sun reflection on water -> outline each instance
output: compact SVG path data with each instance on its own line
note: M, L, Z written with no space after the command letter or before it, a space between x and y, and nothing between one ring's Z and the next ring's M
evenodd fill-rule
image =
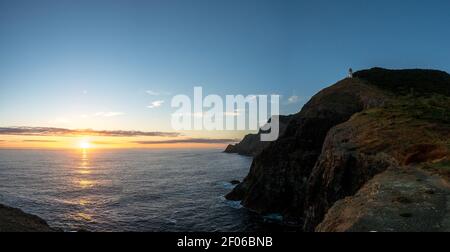
M87 149L82 149L81 160L77 170L78 173L83 174L91 174L91 171L88 156Z
M93 168L91 163L89 149L83 148L79 157L78 165L76 167L76 175L72 178L74 187L82 190L76 199L73 200L77 206L72 213L69 214L69 217L81 222L89 222L93 221L93 214L92 209L94 201L89 197L89 190L95 187L97 183L92 174Z
M90 180L79 180L78 182L80 187L84 189L88 188L92 188L95 184L96 183Z
M89 162L88 151L87 149L83 149L82 148L81 153L80 163L78 167L77 172L82 175L88 175L92 173L90 164ZM83 188L89 188L93 186L95 184L94 181L87 179L83 178L79 178L77 181L78 185Z
M81 199L77 201L78 205L84 206L89 204L90 202L90 200L85 199Z
M87 221L92 221L92 219L91 215L90 215L86 213L77 213L76 216L77 219Z

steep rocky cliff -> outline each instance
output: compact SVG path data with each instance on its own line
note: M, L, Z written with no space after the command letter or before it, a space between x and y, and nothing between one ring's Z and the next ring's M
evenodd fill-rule
M235 189L226 196L229 200L240 200L243 205L260 213L282 213L285 221L302 226L304 230L311 231L322 221L326 213L336 201L355 194L374 176L390 168L397 169L412 163L424 163L445 160L448 156L449 140L450 104L443 87L450 89L449 75L443 72L423 70L403 70L399 71L376 68L355 73L355 77L342 80L334 85L321 91L306 104L298 114L292 116L283 135L276 141L265 147L260 154L255 156L248 175Z
M380 108L370 109L354 115L350 120L331 129L326 138L322 152L307 182L308 187L305 193L306 197L304 213L306 230L312 230L320 222L328 209L338 200L354 194L368 181L375 175L388 169L402 169L413 164L435 163L447 158L449 152L448 147L450 136L450 128L448 124L442 121L446 117L438 115L434 120L424 111L431 109L430 102L438 107L450 105L450 99L442 97L425 98L420 96L409 99L399 98Z

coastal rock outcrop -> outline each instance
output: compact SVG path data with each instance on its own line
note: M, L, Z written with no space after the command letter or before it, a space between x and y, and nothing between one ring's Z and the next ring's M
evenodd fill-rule
M416 97L412 100L402 100L398 99L383 107L372 109L356 114L348 121L332 128L327 135L322 152L307 182L308 186L305 192L306 196L304 211L304 229L312 231L321 220L330 207L338 200L354 194L368 181L374 176L390 168L402 169L404 166L429 162L437 162L448 157L448 139L450 139L450 128L443 124L429 119L417 117L412 113L416 113L425 108L418 105L428 98ZM441 105L443 101L435 100L436 104ZM411 107L415 107L416 111L412 112Z
M247 177L230 193L226 197L231 200L241 200L243 205L261 213L277 212L289 216L299 216L298 211L303 208L306 187L306 183L321 152L324 140L330 128L347 120L355 113L371 107L381 106L387 99L386 95L363 81L356 79L345 79L332 86L321 91L308 102L299 113L293 115L284 133L279 139L268 146L258 155L254 159Z
M242 155L251 156L255 156L262 152L262 150L268 146L271 142L266 142L260 141L261 130L256 134L249 134L244 137L240 142L235 144L231 144L227 146L224 152L229 153L236 153ZM279 135L283 135L285 131L288 124L292 117L292 115L287 116L279 115Z
M427 164L442 173L436 166L450 166L448 161L450 144L450 99L442 88L447 87L450 91L450 76L444 72L425 70L388 70L376 68L355 73L353 78L345 79L315 95L302 109L298 114L293 115L283 135L276 141L265 147L259 155L255 156L248 176L225 197L230 200L239 200L244 206L262 214L273 213L282 213L285 222L299 225L304 231L314 231L337 201L356 194L378 174L416 164ZM342 202L338 212L335 208L333 217L327 218L328 222L347 211ZM317 230L330 230L330 224L322 224Z
M48 224L42 219L37 216L25 213L19 209L6 206L0 204L0 232L53 232L58 231L48 226Z
M422 170L415 167L407 167L407 169L389 169L377 175L360 189L356 194L337 201L327 213L324 219L314 230L318 232L350 232L354 231L361 232L408 232L412 231L431 232L450 232L450 209L447 207L450 203L449 185L438 176L428 174Z

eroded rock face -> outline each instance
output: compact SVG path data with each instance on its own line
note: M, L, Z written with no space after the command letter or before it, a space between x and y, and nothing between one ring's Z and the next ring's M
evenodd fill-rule
M304 230L309 231L313 231L316 225L320 222L327 211L336 201L343 198L354 194L369 180L375 175L393 166L397 166L397 161L385 153L365 153L358 148L361 143L354 141L356 135L361 133L357 127L353 127L350 123L346 123L337 126L330 131L325 141L323 150L307 182L307 187L305 191L306 196L304 210Z
M265 148L260 154L255 157L248 175L242 183L226 196L229 200L241 200L244 206L261 213L269 213L276 212L281 213L287 218L297 222L301 222L304 208L306 186L312 170L322 150L323 142L330 128L347 120L355 113L374 106L381 106L387 99L383 93L358 79L346 79L320 92L309 101L298 114L294 115L290 121L283 136Z
M304 230L313 231L316 225L320 223L323 217L335 202L345 197L353 195L367 182L375 175L385 171L389 168L401 168L412 163L436 162L441 161L449 155L448 139L450 139L450 126L415 117L404 104L396 100L381 108L369 109L355 115L349 120L332 128L329 132L325 141L322 152L307 182L306 198L304 208ZM406 101L415 103L420 98L416 98L412 101Z
M316 227L315 231L322 232L369 232L373 231L386 232L425 232L450 231L450 211L448 207L450 198L449 187L439 176L432 176L412 166L405 169L389 169L376 176L361 188L356 194L337 201L327 213L323 221Z

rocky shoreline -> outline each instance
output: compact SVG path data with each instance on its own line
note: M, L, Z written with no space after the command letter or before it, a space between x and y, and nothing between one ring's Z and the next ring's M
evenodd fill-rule
M0 232L55 232L60 231L50 227L46 222L46 221L35 215L30 214L26 213L19 209L10 207L0 204Z

